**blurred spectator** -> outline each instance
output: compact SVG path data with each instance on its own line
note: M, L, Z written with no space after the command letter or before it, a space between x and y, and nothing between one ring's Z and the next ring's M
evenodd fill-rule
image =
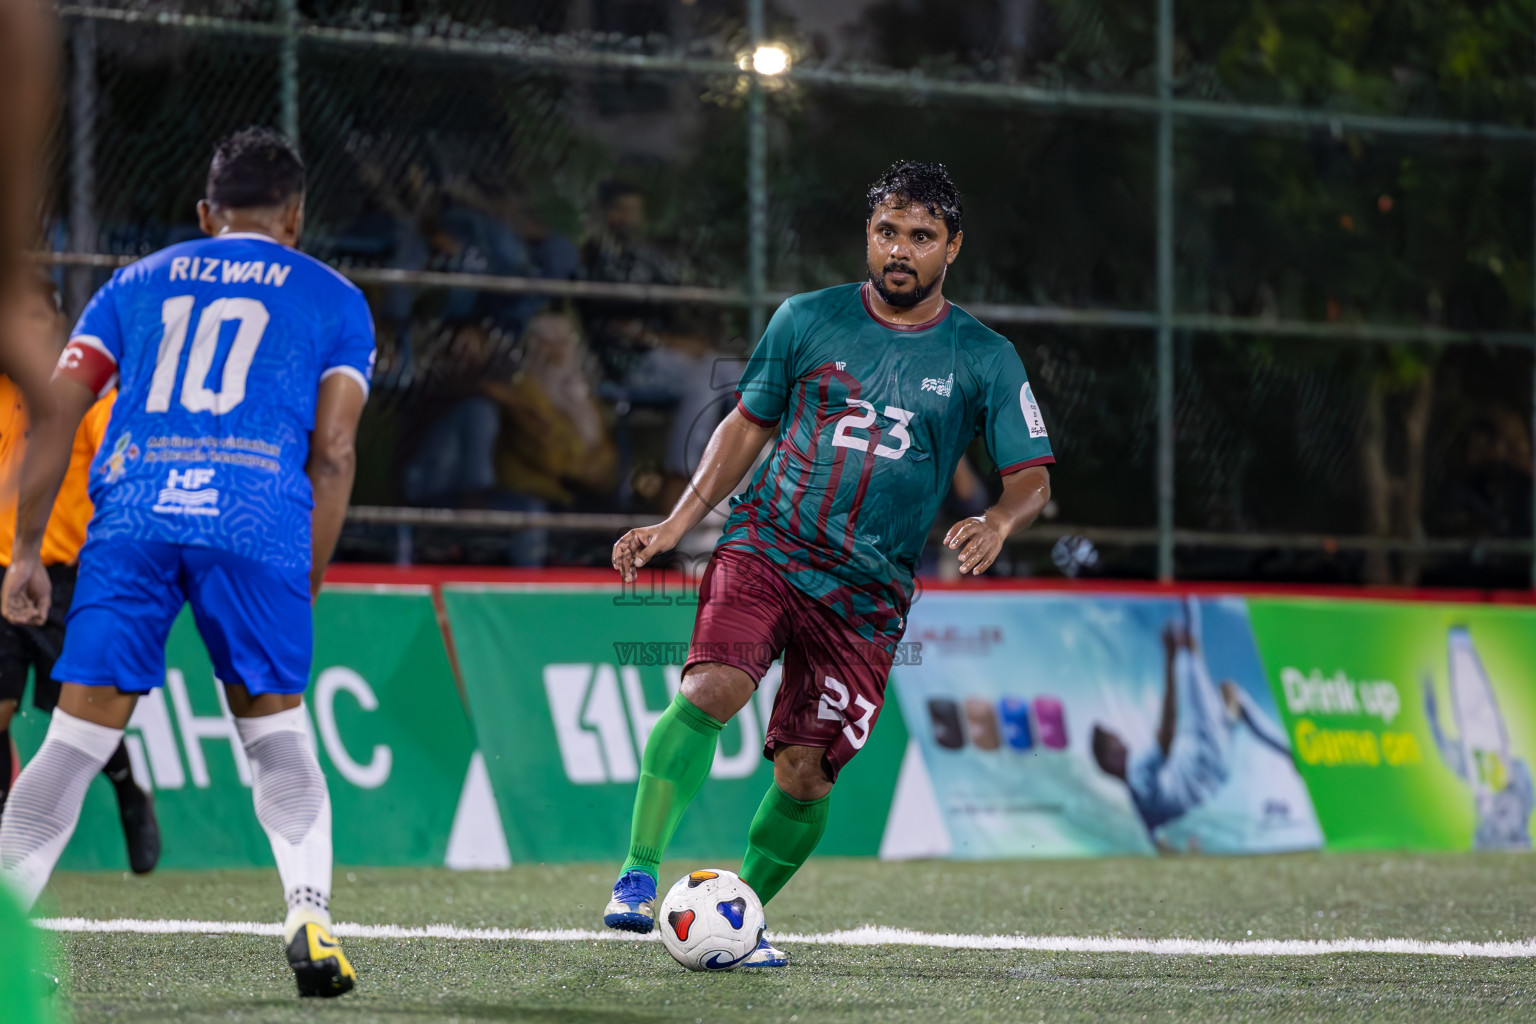
M658 503L662 509L670 509L687 485L715 428L734 404L734 389L744 367L744 360L723 355L720 350L724 327L720 313L708 308L678 306L671 309L659 331L645 336L647 347L632 366L621 390L630 402L668 407L672 412L663 465L664 480Z
M447 181L444 188L445 205L434 226L437 232L431 237L442 268L499 276L569 280L579 276L580 257L575 245L534 214L509 182L488 183L465 178ZM532 294L481 293L466 315L488 318L507 331L517 331L550 302L547 296Z
M494 341L486 330L476 325L462 325L454 331L448 345L434 360L450 370L434 391L422 395L411 405L412 419L402 432L399 455L402 459L401 493L408 504L431 507L484 506L495 484L494 456L500 416L495 402L484 393L482 381L494 354Z
M424 161L412 162L400 182L389 182L376 162L359 159L359 176L370 193L369 210L347 234L349 246L361 254L367 247L360 239L371 238L395 269L570 280L579 275L581 258L574 244L532 213L510 182L461 177L445 179ZM515 335L532 315L549 303L547 296L450 288L432 295L418 288L393 288L381 313L402 325L420 314L425 294L438 303L430 315L439 322L485 324Z
M644 195L636 185L620 180L610 180L600 185L598 195L601 219L581 250L582 265L589 279L647 284L678 284L680 275L649 239L649 228Z
M623 415L636 406L666 409L671 415L660 487L653 496L662 509L671 506L688 482L712 431L729 408L729 399L742 368L741 361L721 357L724 323L717 311L705 308L595 300L584 304L585 321L603 372L603 394ZM634 184L612 179L600 186L597 222L581 249L582 265L588 280L620 283L677 285L682 279L679 269L650 238L645 196Z
M526 275L557 280L572 280L581 275L581 255L573 242L552 228L530 205L514 181L488 184L471 179L449 181L445 189L455 201L480 212L507 227L523 244L526 254Z
M536 315L525 332L522 364L509 380L488 383L485 390L501 408L504 427L497 450L497 481L503 490L532 495L552 505L569 506L577 500L573 489L597 495L612 487L615 464L614 449L597 400L586 349L577 320L566 312L550 310Z
M634 184L612 179L600 185L598 221L580 250L582 268L588 280L622 283L676 285L681 276L650 239L644 195ZM583 313L593 345L602 365L605 378L616 382L623 381L636 361L645 354L645 338L661 326L663 309L654 305L607 301L589 302Z
M609 505L617 468L616 450L596 397L594 369L576 318L566 311L546 310L533 315L521 339L519 365L510 375L494 371L493 341L484 329L468 324L458 329L446 358L456 365L482 368L425 402L416 436L403 439L404 464L401 483L404 498L409 504L432 507L469 507L531 512ZM547 556L548 530L538 529L514 532L507 552L513 565L542 566Z
M398 269L424 269L428 249L421 236L421 226L429 208L436 203L439 189L431 169L425 162L412 161L398 181L390 179L380 162L358 155L358 175L366 193L363 213L344 234L347 257L378 260ZM407 375L411 372L411 321L420 291L416 287L400 286L387 288L375 311L381 327L396 335L398 372Z
M495 461L496 492L490 502L492 507L522 511L565 510L611 497L617 469L616 449L596 397L594 374L577 319L566 311L546 310L533 317L524 335L522 366L507 380L488 383L484 391L499 407L501 427ZM515 565L541 565L546 557L547 530L529 530L515 537L510 557Z

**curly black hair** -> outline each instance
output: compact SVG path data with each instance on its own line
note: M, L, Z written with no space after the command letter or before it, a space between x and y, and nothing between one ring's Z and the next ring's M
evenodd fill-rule
M890 166L867 191L867 219L883 203L899 209L911 203L918 204L943 220L951 238L961 232L963 209L961 197L944 164L901 160Z
M282 133L267 128L250 127L226 137L217 144L209 169L206 184L206 198L212 204L233 209L277 207L304 193L305 185L305 168L294 143Z

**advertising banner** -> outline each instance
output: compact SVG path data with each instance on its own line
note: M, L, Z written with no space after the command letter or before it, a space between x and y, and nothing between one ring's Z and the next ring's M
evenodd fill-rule
M908 638L922 644L921 664L897 667L893 682L931 783L932 829L944 829L949 855L968 858L1039 857L1167 851L1249 853L1316 848L1323 839L1305 787L1294 767L1243 600L928 592L913 608Z
M392 592L327 588L315 608L315 668L305 704L332 800L335 857L342 864L395 865L443 864L476 747L452 677L428 588ZM125 738L137 779L152 790L162 831L164 868L209 868L272 864L271 850L252 809L249 765L190 614L183 611L168 642L166 686L141 699ZM93 781L80 824L59 865L65 869L127 869L115 798L104 777ZM41 742L48 719L25 704L14 731L25 757Z
M1536 804L1530 766L1536 747L1536 613L1531 608L1404 602L1249 600L1254 629L1302 775L1309 788L1330 849L1525 849L1531 846L1530 823Z
M485 587L449 586L443 592L464 685L514 861L615 860L625 854L642 753L652 726L679 690L696 605L661 595L642 600L612 588ZM775 665L754 697L723 731L711 774L684 819L668 855L699 858L738 857L744 852L747 828L772 778L772 766L762 755L763 738L779 680ZM872 856L878 852L907 738L901 715L889 699L867 744L840 776L828 829L818 850L823 854Z
M841 774L820 855L986 858L1168 853L1249 853L1328 849L1529 849L1536 796L1530 766L1536 751L1536 609L1516 606L1338 599L1149 596L995 591L927 591L915 605L883 711L865 746ZM316 665L304 705L332 797L337 864L495 867L518 861L614 860L623 856L646 737L679 688L696 605L685 597L586 584L444 585L441 591L464 693L459 693L430 586L329 587L316 605ZM154 792L168 869L270 865L270 849L252 810L249 767L190 615L183 614L169 638L166 686L141 700L125 739L138 778ZM685 858L736 858L773 771L761 748L780 679L777 665L722 735L711 773L669 852ZM61 868L124 870L127 865L111 787L96 779ZM40 743L48 719L24 705L12 730L25 758Z

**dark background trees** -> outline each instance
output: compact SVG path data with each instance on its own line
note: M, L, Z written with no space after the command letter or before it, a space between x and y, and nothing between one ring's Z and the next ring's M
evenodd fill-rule
M652 238L686 282L739 287L746 274L745 91L739 76L543 67L307 43L300 53L303 144L314 174L311 243L318 251L363 260L345 249L378 211L380 193L470 183L522 218L578 242L591 230L598 184L620 177L645 190ZM1531 351L1514 346L1345 342L1239 333L1189 333L1177 338L1178 526L1193 530L1486 538L1531 536ZM1529 143L1179 120L1176 137L1176 292L1179 311L1289 321L1436 326L1478 333L1531 330L1534 160ZM769 90L769 285L786 291L818 287L861 275L862 190L889 161L905 157L946 161L967 197L967 243L949 290L957 300L1145 311L1155 306L1155 121L1142 113L1082 113L790 81ZM1176 7L1175 92L1204 100L1530 126L1536 106L1532 0L1184 0ZM1154 96L1155 0L769 0L768 34L788 44L799 66L920 72L930 77ZM98 25L97 238L74 241L77 248L140 252L185 230L208 146L230 126L277 118L275 39ZM1058 448L1058 522L1147 528L1155 522L1153 335L1143 329L1003 326L1030 366ZM731 60L746 44L743 0L373 0L300 0L300 15L321 25ZM1277 550L1182 555L1181 572L1214 576L1524 585L1525 559L1358 558ZM275 14L269 0L193 0L155 5L260 21ZM58 223L69 219L70 137L60 132ZM1107 552L1105 571L1149 572L1148 551ZM745 317L727 324L744 346Z

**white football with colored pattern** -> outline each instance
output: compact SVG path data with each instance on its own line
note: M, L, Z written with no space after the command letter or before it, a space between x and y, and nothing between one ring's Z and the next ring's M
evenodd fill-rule
M733 969L756 949L764 931L764 912L757 894L734 873L720 869L707 869L691 872L673 885L661 903L657 917L663 945L682 966L695 971L721 971Z

